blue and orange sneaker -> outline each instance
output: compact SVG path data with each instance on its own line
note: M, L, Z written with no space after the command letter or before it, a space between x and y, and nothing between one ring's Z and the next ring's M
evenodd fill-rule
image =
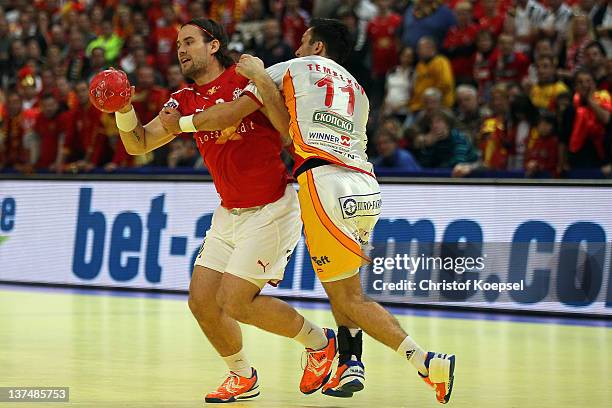
M364 389L365 375L365 371L363 363L352 357L352 359L337 367L334 377L323 387L322 393L326 395L343 398L347 398L352 397L353 393L360 391Z
M329 379L332 367L337 351L337 342L335 333L332 329L323 328L324 332L328 342L326 346L319 350L306 349L306 362L303 375L300 384L300 391L305 394L312 394L321 388Z
M234 402L238 400L253 398L260 394L259 389L257 372L253 367L251 377L243 377L231 371L228 376L215 392L213 392L206 395L205 400L208 403L227 403Z
M455 355L449 355L440 353L428 352L424 363L426 368L428 369L428 375L425 376L419 372L419 376L423 379L425 383L434 389L436 394L436 398L439 403L446 404L450 400L453 387L455 363Z

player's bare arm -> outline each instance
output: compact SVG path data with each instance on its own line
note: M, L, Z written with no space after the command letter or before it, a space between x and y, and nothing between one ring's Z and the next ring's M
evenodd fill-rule
M132 155L141 155L151 151L170 142L176 135L164 128L162 122L158 116L143 126L134 111L131 102L116 113L117 122L120 136L127 152ZM132 87L132 97L134 94L134 87Z
M237 72L250 79L249 75L256 79L255 84L261 92L265 92L266 98L270 100L270 104L263 107L249 96L244 95L233 101L215 105L191 116L181 117L177 110L172 108L164 108L160 113L163 126L170 132L177 134L183 132L222 130L234 126L247 116L260 109L264 113L281 136L284 146L292 143L289 133L289 122L290 118L280 93L275 84L264 69L263 62L255 57L243 56L241 60L244 73L240 72L240 63L237 67Z
M283 98L274 82L270 76L266 71L262 60L256 57L246 54L241 56L235 71L249 79L254 83L262 97L264 106L264 111L273 125L282 135L284 144L287 145L291 143L289 135L289 127L290 117Z

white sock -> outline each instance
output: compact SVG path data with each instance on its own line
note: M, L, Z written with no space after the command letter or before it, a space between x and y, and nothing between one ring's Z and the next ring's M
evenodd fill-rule
M361 330L360 328L349 328L349 331L351 335L351 337L355 337Z
M428 371L424 364L426 356L426 352L409 336L407 336L400 345L397 350L397 353L410 362L421 374L426 375L428 374Z
M319 350L327 346L328 341L323 329L314 324L310 322L304 317L304 322L300 332L293 338L299 342L307 348L314 350Z
M252 375L252 369L250 363L246 357L243 348L239 352L233 355L222 357L226 363L230 371L234 372L240 376L250 378Z

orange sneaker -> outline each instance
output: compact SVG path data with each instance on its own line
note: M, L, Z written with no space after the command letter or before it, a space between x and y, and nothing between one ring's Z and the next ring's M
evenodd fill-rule
M307 360L303 375L300 384L300 391L305 394L310 394L315 392L321 388L329 379L332 367L337 351L337 344L335 332L330 329L323 329L328 340L327 344L323 349L319 350L306 349L307 356Z
M235 373L230 371L229 375L216 391L213 392L206 395L205 400L208 403L225 403L234 402L238 400L253 398L259 395L258 379L256 370L252 368L252 376L248 378L240 376Z

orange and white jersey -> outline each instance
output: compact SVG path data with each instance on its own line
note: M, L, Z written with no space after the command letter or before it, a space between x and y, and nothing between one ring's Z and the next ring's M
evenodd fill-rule
M366 128L369 112L369 101L362 87L346 69L331 59L318 56L307 56L276 64L265 69L284 94L285 102L291 118L290 131L294 144L297 168L306 160L313 158L320 158L339 165L372 174L372 165L368 162L366 152L367 141ZM262 99L256 87L251 83L245 88L244 93L251 94L262 104Z

